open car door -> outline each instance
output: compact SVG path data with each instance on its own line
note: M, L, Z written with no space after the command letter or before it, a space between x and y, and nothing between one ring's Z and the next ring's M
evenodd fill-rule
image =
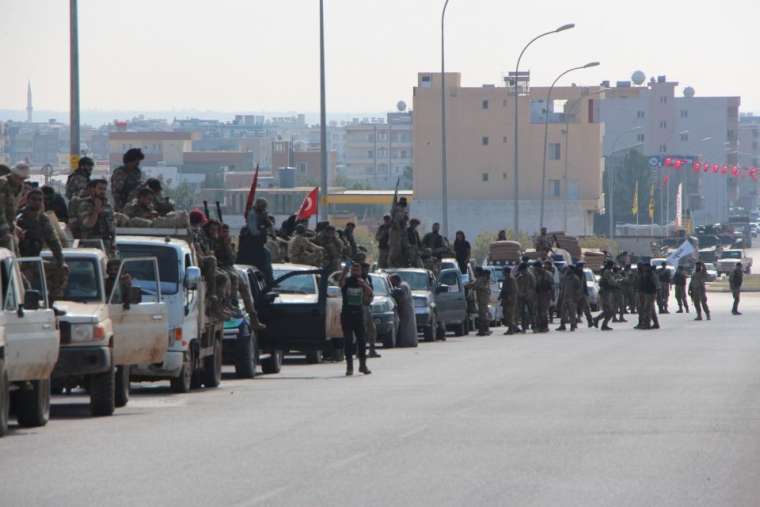
M141 258L123 259L109 299L109 309L114 332L113 361L115 365L129 365L161 362L169 344L168 309L161 297L158 263L155 257Z

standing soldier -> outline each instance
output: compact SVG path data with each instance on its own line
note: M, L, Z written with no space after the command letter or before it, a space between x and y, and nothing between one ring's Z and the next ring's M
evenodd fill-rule
M344 335L344 347L346 359L346 376L353 376L353 357L355 348L360 364L359 371L365 374L372 374L367 366L366 347L366 335L364 313L365 301L372 301L373 295L372 288L362 276L361 267L357 262L350 266L346 265L343 269L340 284L342 299L341 324Z
M628 285L629 289L626 297L627 301L627 305L630 313L634 314L638 312L638 289L639 285L638 280L638 270L634 270L630 264L628 264L625 269L628 280L629 280Z
M0 247L8 249L17 254L18 254L17 244L15 236L15 221L18 209L18 204L24 185L24 181L29 178L30 174L29 166L23 162L19 162L12 168L8 174L0 177Z
M655 302L658 292L658 277L655 271L649 263L640 263L638 267L639 279L639 292L640 296L639 303L639 324L634 328L643 330L654 329L660 329L657 311L655 307Z
M345 227L343 231L343 240L347 243L349 250L347 258L354 259L359 252L359 250L356 243L354 234L356 226L354 222L348 222Z
M614 316L615 311L614 304L614 300L615 290L619 288L618 282L615 278L613 270L615 261L607 260L601 274L600 287L600 297L602 308L602 313L594 318L594 326L598 328L599 320L604 320L601 329L604 331L609 331L613 329L607 325Z
M687 314L689 312L688 301L686 291L686 283L687 279L684 267L683 266L679 266L673 278L673 284L675 288L675 295L678 306L678 311L675 313L684 313L684 307Z
M700 321L702 320L702 315L703 309L708 321L711 320L709 309L707 305L706 289L705 285L706 281L706 273L704 263L698 261L695 266L695 270L692 276L689 287L689 295L691 296L693 304L697 312L697 316L695 320Z
M27 196L27 204L18 216L17 222L22 238L19 243L19 249L21 257L38 257L44 245L50 249L53 255L54 262L50 264L46 262L45 273L48 283L51 300L62 298L62 290L65 284L66 276L61 244L55 233L48 217L44 212L44 197L42 191L34 188Z
M388 262L389 256L389 239L391 224L391 219L390 215L385 215L383 218L383 222L378 228L375 235L375 238L378 244L379 255L378 260L378 267L385 268L389 266Z
M305 225L300 223L296 226L294 236L288 241L288 257L290 262L296 264L303 264L317 266L322 266L324 262L324 249L310 241L306 236L306 229Z
M534 274L536 281L536 322L534 328L534 332L543 333L549 331L548 327L549 319L549 309L554 289L553 280L550 274L545 270L541 261L537 261L534 265Z
M577 294L575 302L578 319L579 322L584 315L586 317L588 328L593 327L593 319L590 306L588 287L586 282L586 278L584 270L586 265L582 262L578 262L574 267L575 273L579 280L581 285L579 293Z
M518 298L517 313L521 323L521 329L522 333L526 333L529 328L533 326L534 319L535 315L534 311L536 294L536 283L533 274L529 272L527 262L522 262L518 268L516 279L518 290Z
M343 243L338 236L336 229L333 225L328 224L318 236L315 241L324 249L324 266L330 274L339 270L343 256Z
M65 193L66 197L69 202L75 197L79 196L86 190L88 182L90 181L91 175L94 165L93 159L86 157L82 157L78 163L78 167L68 176Z
M732 315L742 315L738 310L741 289L743 282L743 267L741 263L737 263L733 271L729 277L730 288L733 296L733 302Z
M478 331L477 336L487 336L491 334L490 327L490 320L488 311L490 302L490 270L486 270L478 267L475 273L476 280L467 284L467 288L474 289L478 308Z
M143 177L139 165L144 158L142 151L138 148L130 148L123 156L123 165L115 169L111 177L111 189L114 205L114 210L120 212L129 202L132 199L143 182Z
M534 245L535 249L538 254L540 259L546 259L551 251L552 245L551 241L547 234L547 229L543 226L540 231L540 235L536 237L534 241Z
M618 286L613 292L615 316L613 322L623 323L628 321L624 318L625 307L624 290L625 278L621 270L619 265L615 265L613 269L613 273Z
M432 232L425 234L422 240L423 247L430 250L432 257L432 261L436 274L440 269L441 259L448 254L450 249L447 238L440 234L440 224L435 222L432 226Z
M568 265L563 273L560 288L560 293L559 304L561 324L557 331L566 331L566 324L570 322L570 331L576 331L578 318L578 307L577 302L581 297L585 297L581 285L582 281L579 279L576 271L573 267Z
M102 239L107 257L112 258L116 256L115 245L115 233L112 209L106 197L107 183L106 179L95 179L88 183L88 196L81 200L77 209L77 239Z
M663 263L658 270L658 277L660 284L658 294L658 303L660 314L669 314L668 305L670 293L671 276L666 266Z
M407 229L408 261L408 267L423 267L421 256L422 245L417 227L419 226L420 222L417 218L413 218L409 221L409 225Z
M499 296L502 306L503 322L507 330L504 335L513 335L517 330L516 312L518 291L517 283L513 275L510 267L504 267L504 277Z

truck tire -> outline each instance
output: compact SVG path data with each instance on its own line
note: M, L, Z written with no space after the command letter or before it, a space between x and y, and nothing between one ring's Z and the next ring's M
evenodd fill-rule
M435 341L437 330L437 320L434 314L430 325L423 328L423 335L424 341L430 342Z
M456 337L460 337L465 335L465 320L454 326L454 336Z
M127 365L117 366L115 377L115 407L119 408L127 405L130 393L130 367Z
M0 436L7 434L8 430L9 410L10 406L9 389L9 384L7 376L4 366L4 359L0 357Z
M31 389L20 390L14 393L14 404L17 420L20 427L37 427L46 425L49 419L50 409L50 379L31 381Z
M261 362L262 368L263 373L268 374L276 374L280 373L284 354L282 351L276 350L271 352L270 357L266 358Z
M257 352L257 342L255 334L253 332L244 339L238 338L236 345L237 348L236 353L235 363L236 377L243 379L247 379L254 378L256 374L256 368L258 363Z
M324 360L323 350L312 350L306 352L305 356L307 364L321 364Z
M115 368L111 367L107 372L91 375L89 384L90 402L90 411L93 416L111 416L115 409Z
M384 348L390 349L391 348L395 348L397 341L397 329L395 325L393 325L390 333L388 333L380 338Z
M192 357L193 353L191 347L183 356L183 363L178 377L170 379L170 383L171 391L174 393L182 394L190 392L193 386L192 384L193 374L193 359Z
M213 355L205 357L203 361L203 370L201 380L203 384L206 388L216 388L221 384L222 370L222 344L220 339L216 337L214 344L214 351Z

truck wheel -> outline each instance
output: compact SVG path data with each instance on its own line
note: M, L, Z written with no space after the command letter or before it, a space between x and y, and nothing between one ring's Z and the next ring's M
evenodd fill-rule
M427 326L423 328L423 335L424 341L434 341L434 337L433 328L432 326Z
M277 350L274 351L271 351L270 356L262 361L262 369L263 373L268 374L280 374L284 352Z
M456 337L460 337L465 335L465 323L464 321L454 326L454 336Z
M238 337L237 344L237 354L235 362L236 377L246 379L254 378L256 374L257 359L256 355L257 346L255 334L252 333L243 339Z
M10 405L9 392L9 382L4 367L4 360L0 357L0 436L6 435L8 431L9 409Z
M119 408L127 405L130 393L130 367L127 365L117 366L115 377L115 407Z
M216 388L221 384L222 368L222 345L221 340L217 338L214 344L214 355L204 358L203 371L201 381L206 388Z
M19 426L24 427L37 427L46 425L49 419L50 407L50 379L31 381L31 389L21 390L14 393L14 403L16 415Z
M183 363L178 377L170 379L170 385L172 392L181 394L190 392L192 388L193 370L192 349L188 349L188 351L183 354Z
M381 340L384 348L390 349L395 347L397 342L397 332L396 327L397 326L393 325L390 333L383 336Z
M89 384L90 402L90 411L93 416L108 416L112 415L115 409L115 370L112 366L107 372L91 375Z
M324 359L323 350L312 350L305 353L306 359L307 364L321 364Z

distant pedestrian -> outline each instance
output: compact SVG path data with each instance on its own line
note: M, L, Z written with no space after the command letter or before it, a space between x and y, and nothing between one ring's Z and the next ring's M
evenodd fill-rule
M643 262L638 265L639 301L639 309L638 313L639 319L638 325L634 328L644 330L655 329L659 329L659 322L655 303L658 292L659 285L657 275L652 267L649 263Z
M503 323L506 328L505 335L511 335L517 332L516 308L517 306L517 294L518 290L516 281L512 274L511 268L505 267L503 271L504 275L500 292L499 297L502 307Z
M732 315L741 315L738 309L740 301L740 295L743 282L743 267L741 263L736 263L735 268L729 277L730 288L733 296L733 302Z
M457 231L455 235L454 248L456 261L462 274L467 274L467 268L471 254L471 245L466 239L464 231Z
M383 218L383 223L379 226L375 236L378 246L379 253L378 258L378 268L384 268L388 267L389 253L389 237L391 225L391 219L390 215L385 215Z
M673 278L673 284L675 288L675 295L679 310L675 313L685 313L683 312L689 313L688 301L686 291L686 283L687 279L685 269L683 266L679 266Z
M490 301L490 270L480 268L476 268L475 274L477 279L467 284L466 288L474 290L477 302L478 310L478 331L477 336L487 336L491 334L490 327L489 305Z
M389 279L393 288L392 294L398 305L399 313L399 328L397 338L397 346L402 347L416 347L418 343L415 311L413 298L410 286L405 282L401 278L398 274L391 274Z
M529 271L527 262L521 262L517 269L516 279L518 288L518 297L517 314L521 324L521 332L526 333L528 329L534 327L536 295L536 281L534 275Z
M578 317L578 301L581 297L585 297L581 283L577 273L573 266L566 266L562 276L560 292L560 313L561 323L557 331L566 331L566 324L570 323L570 330L575 331L577 327Z
M619 290L619 285L614 275L613 269L615 265L613 261L610 260L606 262L601 274L600 283L600 298L603 312L594 318L594 326L598 327L599 321L603 320L601 330L606 331L613 330L608 324L615 315L615 291Z
M359 359L360 365L359 371L365 374L371 373L367 366L366 347L366 333L364 317L364 307L367 301L371 302L373 295L372 289L362 276L361 264L352 263L349 269L348 265L344 266L340 285L342 297L341 323L345 341L346 371L347 376L353 375L353 362L354 348Z
M365 326L369 348L368 358L381 358L380 354L376 352L377 330L373 318L371 308L372 299L365 300L364 310ZM370 265L365 262L361 262L361 269L362 277L368 285L372 286L372 281L370 277Z
M697 313L695 320L699 321L703 320L702 316L703 310L707 320L710 321L710 312L707 303L706 288L705 284L706 280L706 272L704 264L700 261L696 263L695 269L689 287L689 293Z
M537 261L534 265L534 274L536 281L536 324L533 332L544 333L548 331L550 305L554 289L554 282L552 277L544 268L542 261Z

